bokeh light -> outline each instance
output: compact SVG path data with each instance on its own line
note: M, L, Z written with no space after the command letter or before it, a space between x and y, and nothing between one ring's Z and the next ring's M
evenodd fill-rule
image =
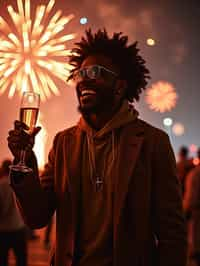
M84 25L88 23L88 21L87 17L82 17L80 20L80 24Z
M200 159L198 158L194 158L193 160L193 164L196 166L200 164Z
M177 98L178 98L177 94L173 85L168 82L164 81L159 81L155 83L148 89L147 88L146 97L146 101L150 109L154 110L154 111L163 113L164 112L169 111L175 107L177 102Z
M198 148L197 145L193 144L192 143L189 147L190 152L195 153L196 153Z
M32 90L40 94L42 101L50 97L52 93L59 95L58 87L56 86L55 79L61 80L65 82L69 73L70 66L67 63L66 57L70 55L71 51L66 46L66 42L74 38L76 34L70 34L64 35L63 32L65 25L71 21L74 17L73 13L67 16L61 16L62 11L58 10L54 14L53 9L56 0L50 0L47 5L41 5L37 6L35 16L32 20L31 15L31 9L30 0L25 0L24 5L22 0L17 0L18 12L15 11L11 5L7 7L12 23L8 23L4 18L0 16L0 77L0 96L9 88L8 97L11 98L17 90L21 95L22 91Z
M174 134L174 135L178 136L182 136L185 132L185 129L183 124L179 123L175 123L172 128L172 130Z
M153 46L155 45L155 40L151 38L148 38L146 42L148 44L146 45Z
M168 127L172 126L173 122L172 118L166 117L168 118L164 118L163 121L164 126Z

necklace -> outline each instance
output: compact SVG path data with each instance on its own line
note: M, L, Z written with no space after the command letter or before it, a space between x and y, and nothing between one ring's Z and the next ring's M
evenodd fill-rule
M105 160L104 158L103 164L103 168L101 173L100 175L97 171L96 162L95 149L94 142L94 138L91 136L87 136L88 150L89 159L90 171L90 178L91 182L93 185L95 189L95 192L98 192L103 190L103 186L104 184L103 180L102 175L104 175L105 167Z
M96 176L95 187L97 193L100 189L101 191L103 187L103 181L101 177L100 176Z
M101 158L103 159L103 164L101 174L97 171L95 151L94 139L92 136L88 136L87 134L88 151L90 168L90 179L92 184L94 185L96 193L97 192L102 191L104 186L105 172L106 168L105 163L105 158ZM114 135L112 132L112 152L113 150L111 165L113 165L115 157L114 154Z

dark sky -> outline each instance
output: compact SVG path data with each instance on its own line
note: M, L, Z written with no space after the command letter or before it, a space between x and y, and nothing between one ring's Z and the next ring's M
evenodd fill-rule
M185 134L179 138L172 134L171 138L175 153L181 144L187 145L194 144L200 146L199 100L200 96L199 84L200 66L199 50L200 44L199 30L200 26L200 3L198 0L194 1L180 0L181 1L166 0L160 1L156 0L152 1L110 0L105 1L99 0L93 1L89 0L73 1L69 1L57 0L53 10L62 9L64 16L74 12L75 19L66 26L65 31L67 33L77 32L78 36L76 40L78 40L88 26L94 29L105 27L109 33L116 31L120 31L129 36L129 42L138 41L141 54L145 59L150 70L152 78L149 85L160 80L168 81L174 85L178 94L178 101L176 107L170 112L160 114L149 109L144 99L144 92L139 103L135 106L139 111L140 117L159 128L163 128L162 121L165 117L172 117L174 121L182 123L185 127ZM41 110L43 114L43 121L48 131L48 139L47 150L56 132L75 123L78 118L74 88L67 86L63 83L58 83L60 91L60 96L55 96L41 105ZM7 147L6 139L8 130L12 127L12 122L18 115L19 98L17 94L10 101L7 97L7 91L0 98L0 117L1 121L0 138L0 161L6 156L10 156ZM16 7L16 1L0 0L0 16L7 18L7 13L6 6L9 5ZM32 13L38 4L47 4L48 1L31 1ZM152 47L146 45L146 39L150 37L156 40L156 45ZM88 17L88 25L82 25L78 22L82 16Z

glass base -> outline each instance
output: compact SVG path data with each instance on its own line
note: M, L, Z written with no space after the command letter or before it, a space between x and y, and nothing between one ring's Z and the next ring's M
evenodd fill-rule
M18 185L22 183L23 183L24 178L25 178L31 174L32 172L33 174L33 170L25 165L21 164L16 164L18 165L12 165L8 168L10 168L9 177L9 184L12 185Z
M9 167L11 171L16 172L21 172L25 174L25 173L29 173L33 172L33 170L27 166L22 164L15 164L17 165L12 165Z

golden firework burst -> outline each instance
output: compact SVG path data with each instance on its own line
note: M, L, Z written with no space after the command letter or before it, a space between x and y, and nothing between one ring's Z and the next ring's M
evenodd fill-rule
M152 84L152 86L147 90L146 95L146 101L149 106L149 108L155 111L163 113L164 112L169 111L176 106L178 96L173 85L168 82L163 81L159 81L159 82Z
M62 34L66 24L73 19L74 15L62 16L62 13L59 9L55 14L52 10L56 0L50 0L47 5L41 5L37 6L34 19L31 19L31 11L30 0L25 0L24 4L22 0L17 0L18 12L14 11L12 6L7 7L8 12L12 21L12 26L0 15L0 95L9 89L8 96L11 99L17 90L20 94L24 91L31 90L39 93L42 100L50 97L52 93L59 96L59 90L56 84L55 79L66 81L69 73L70 66L67 62L66 57L70 55L71 51L66 46L66 42L74 38L76 34Z

